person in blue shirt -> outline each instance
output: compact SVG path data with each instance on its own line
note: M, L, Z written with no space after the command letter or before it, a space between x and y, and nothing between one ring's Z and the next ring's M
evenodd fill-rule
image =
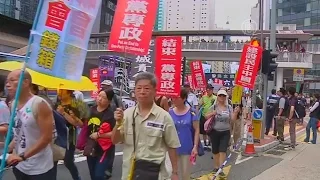
M279 97L276 93L276 90L272 88L271 95L267 97L267 101L266 116L266 129L265 134L268 135L271 127L272 127L272 123L274 119L274 118L277 108L278 103L280 98ZM276 123L274 120L274 130L273 135L276 136Z
M183 180L190 180L191 167L190 156L196 157L198 154L199 136L200 131L199 128L199 120L195 111L184 103L188 97L188 92L186 89L182 89L180 93L180 97L175 98L171 99L173 100L174 108L169 109L169 114L170 114L174 122L177 131L181 146L178 150L178 166Z

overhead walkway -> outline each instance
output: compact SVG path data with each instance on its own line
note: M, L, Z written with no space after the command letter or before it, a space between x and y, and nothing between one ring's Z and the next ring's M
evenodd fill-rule
M239 62L241 54L244 43L229 43L193 42L188 43L183 43L183 56L190 60L218 61L222 61ZM279 52L279 55L277 59L278 66L282 68L312 68L312 64L315 60L320 62L320 47L316 46L312 44L308 44L304 47L306 48L306 53L295 52L291 52L287 53ZM107 43L90 43L88 49L87 60L90 61L96 62L99 56L104 55L124 55L123 53L119 53L107 50ZM317 50L319 50L319 54L314 54ZM319 58L315 59L314 56L319 56ZM129 55L125 55L129 57L134 57ZM313 52L309 51L313 50Z

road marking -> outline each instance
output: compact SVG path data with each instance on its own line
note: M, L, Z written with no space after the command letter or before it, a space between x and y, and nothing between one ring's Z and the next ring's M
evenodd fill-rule
M82 155L83 154L78 154L74 156L75 160L74 162L77 163L82 162L87 160L87 157ZM123 154L123 152L117 152L116 151L115 156L122 156ZM58 163L58 165L60 165L64 164L63 160L60 160Z
M254 157L249 157L242 159L241 160L242 156L243 155L239 154L236 160L235 165L242 163L253 158Z

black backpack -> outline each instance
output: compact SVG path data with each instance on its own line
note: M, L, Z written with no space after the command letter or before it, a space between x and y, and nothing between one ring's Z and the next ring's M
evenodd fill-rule
M306 115L306 110L304 104L301 100L297 100L295 107L295 117L299 119L304 118Z

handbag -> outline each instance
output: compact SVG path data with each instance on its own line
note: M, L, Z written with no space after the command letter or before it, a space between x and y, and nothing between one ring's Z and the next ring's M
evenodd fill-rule
M83 155L86 156L90 156L94 157L96 154L95 155L95 150L97 143L96 141L90 138L88 138L84 148Z
M130 171L128 176L128 180L157 180L159 177L160 170L161 164L158 164L150 161L139 159L138 161L135 156L136 148L136 141L135 118L134 116L136 111L136 107L135 107L132 118L133 122L132 121L133 135L133 143L134 149L133 154L131 160L131 164Z
M212 131L214 126L215 120L215 116L214 116L210 118L206 120L206 121L204 125L204 129L208 135L211 131ZM215 111L215 104L213 108Z
M77 139L76 148L80 150L84 150L84 149L86 145L88 134L89 134L88 121L86 121L84 122L79 135Z

